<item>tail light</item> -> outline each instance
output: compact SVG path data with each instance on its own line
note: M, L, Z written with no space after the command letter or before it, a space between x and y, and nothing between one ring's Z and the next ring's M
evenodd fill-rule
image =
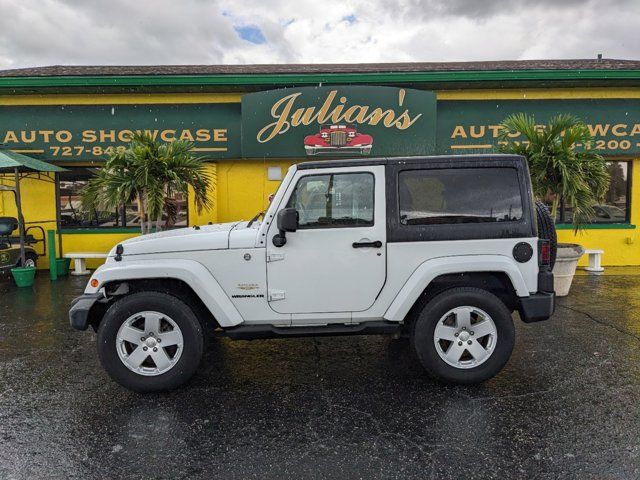
M549 267L551 260L551 248L549 240L545 239L539 239L538 248L538 261L540 266L545 266Z

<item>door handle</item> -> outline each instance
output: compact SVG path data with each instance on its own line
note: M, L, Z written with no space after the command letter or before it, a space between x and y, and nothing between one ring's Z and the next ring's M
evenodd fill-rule
M352 244L353 248L381 248L382 246L382 242L380 241L374 241L370 242L355 242Z

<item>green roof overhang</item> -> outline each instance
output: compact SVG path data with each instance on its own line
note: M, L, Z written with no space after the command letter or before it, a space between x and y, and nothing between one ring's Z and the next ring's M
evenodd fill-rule
M513 70L483 71L452 71L345 73L226 74L208 75L182 75L62 76L0 77L0 89L26 90L53 89L92 89L115 88L129 89L150 88L238 87L291 85L340 84L420 84L431 85L440 84L448 88L485 84L494 86L498 83L503 84L542 83L548 86L555 84L603 84L611 82L640 85L640 70L601 70Z
M0 174L2 173L13 172L16 168L20 171L54 172L62 172L67 170L63 168L19 153L16 153L4 147L0 147Z

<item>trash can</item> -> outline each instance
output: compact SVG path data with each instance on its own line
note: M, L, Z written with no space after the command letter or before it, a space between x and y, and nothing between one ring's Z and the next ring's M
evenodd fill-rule
M57 272L57 276L60 276L59 277L68 275L71 259L69 258L58 258L56 260Z

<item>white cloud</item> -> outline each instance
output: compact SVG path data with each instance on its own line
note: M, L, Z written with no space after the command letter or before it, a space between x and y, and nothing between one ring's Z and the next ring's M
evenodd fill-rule
M394 2L379 0L252 0L221 2L217 0L0 0L0 69L55 64L161 64L387 62L402 61L448 61L547 58L594 58L598 52L609 58L640 58L640 42L637 30L640 23L640 0L587 1L525 0L500 1L494 0L401 0ZM241 38L236 28L250 25L258 27L267 42L255 44Z

